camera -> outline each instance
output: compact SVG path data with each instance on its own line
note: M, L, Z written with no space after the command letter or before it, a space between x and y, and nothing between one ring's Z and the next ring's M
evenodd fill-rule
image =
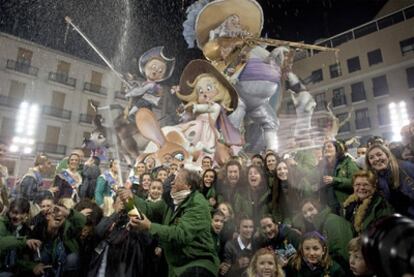
M382 277L400 277L406 274L414 274L414 220L396 214L380 219L371 227L362 234L362 251L364 258L370 269L374 271L377 276Z

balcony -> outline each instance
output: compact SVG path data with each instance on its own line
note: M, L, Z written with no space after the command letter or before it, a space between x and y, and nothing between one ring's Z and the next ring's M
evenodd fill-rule
M21 100L11 97L3 95L0 95L0 105L3 106L15 108L18 108L20 104Z
M48 79L51 81L66 85L75 88L76 86L76 79L68 76L69 75L65 73L53 72L49 72L49 74Z
M31 66L30 64L25 62L21 62L13 60L8 59L7 61L6 68L12 70L23 73L29 75L37 77L39 68Z
M40 142L36 144L36 148L37 152L43 152L52 154L65 155L66 153L66 146L64 145L53 144L47 143L40 143Z
M126 100L127 100L125 96L125 92L119 91L115 91L115 99Z
M82 123L92 124L94 116L89 114L82 114L84 113L80 114L79 122Z
M84 91L86 91L98 94L102 96L106 96L107 94L107 88L103 87L99 85L87 82L85 82L84 85Z
M47 115L64 119L69 120L71 119L71 114L72 112L68 110L66 110L51 106L43 106L43 111L42 109L43 114Z

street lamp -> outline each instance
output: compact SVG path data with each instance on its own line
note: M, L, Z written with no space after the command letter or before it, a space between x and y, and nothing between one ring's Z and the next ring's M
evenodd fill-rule
M401 101L397 104L394 102L389 103L389 109L393 135L392 141L401 141L402 139L400 132L403 126L410 124L409 123L409 117L407 112L406 103L405 101Z
M34 103L31 104L25 101L20 104L16 120L15 130L13 139L11 144L9 150L14 153L19 153L18 163L16 166L16 175L17 177L20 165L21 158L21 154L29 154L33 152L33 148L35 143L35 136L37 128L39 113L39 106Z

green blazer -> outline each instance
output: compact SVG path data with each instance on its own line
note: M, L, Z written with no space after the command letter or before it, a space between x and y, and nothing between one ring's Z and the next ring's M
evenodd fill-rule
M169 267L169 277L178 276L185 272L189 267L202 267L210 271L216 277L218 273L219 260L215 250L215 246L211 231L211 219L209 203L201 193L194 191L177 207L169 206L164 200L156 202L147 202L137 197L134 198L136 207L148 217L152 221L149 232L159 238L160 244L164 251L165 257Z

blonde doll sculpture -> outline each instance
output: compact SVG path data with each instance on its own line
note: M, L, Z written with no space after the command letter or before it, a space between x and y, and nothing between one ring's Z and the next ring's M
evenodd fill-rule
M225 77L208 62L204 60L194 60L189 63L184 70L181 77L179 86L173 87L172 92L181 100L185 103L179 107L178 111L183 123L173 126L169 126L162 128L163 134L168 137L169 133L174 132L178 133L183 139L183 147L197 160L205 156L215 157L218 144L233 145L241 145L242 141L238 130L234 128L228 120L226 114L232 112L237 106L237 94L235 90Z

